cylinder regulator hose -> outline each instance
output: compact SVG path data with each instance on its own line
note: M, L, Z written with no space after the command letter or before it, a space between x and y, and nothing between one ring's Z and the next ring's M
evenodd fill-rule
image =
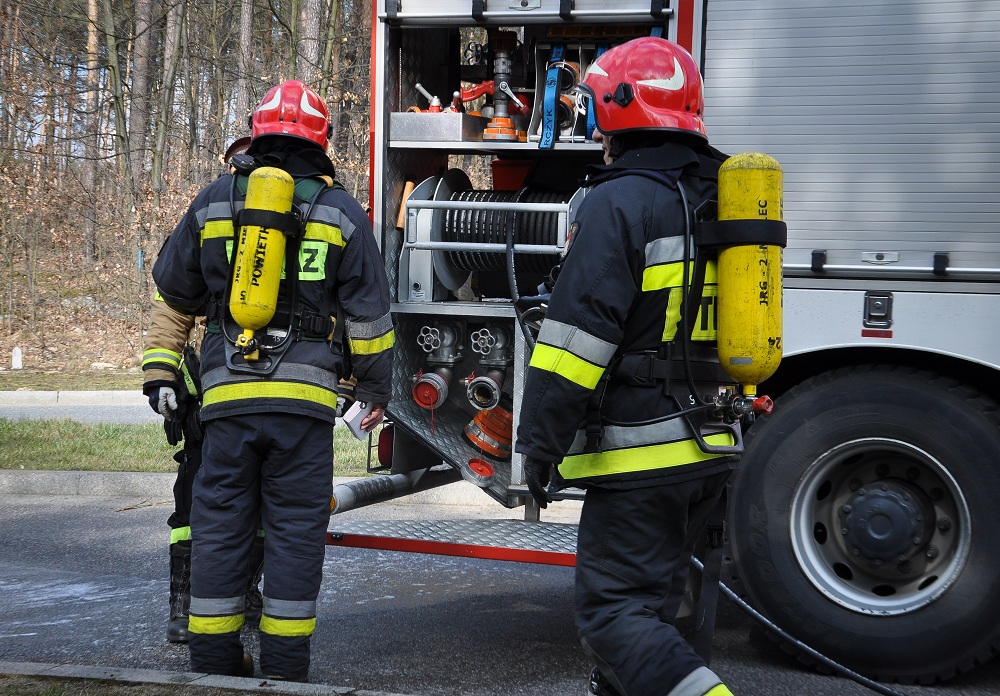
M908 696L904 693L893 689L860 674L838 663L795 638L762 615L722 582L718 584L723 593L762 626L778 635L783 639L809 655L834 671L869 689L885 696ZM692 557L691 562L700 572L704 572L704 566L696 557Z

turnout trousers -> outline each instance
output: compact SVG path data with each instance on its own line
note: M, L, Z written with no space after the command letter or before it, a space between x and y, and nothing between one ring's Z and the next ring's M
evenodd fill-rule
M168 526L172 529L171 543L190 539L190 514L193 483L201 464L202 454L202 445L200 441L192 443L185 437L183 448L174 454L174 459L178 464L177 477L173 487L174 511L168 519Z
M691 555L724 488L731 472L727 471L687 481L625 490L588 487L579 526L575 589L576 618L581 642L607 681L624 696L701 696L720 683L673 625L684 595Z
M210 420L206 423L202 465L194 484L191 525L198 532L193 537L190 627L191 666L194 671L221 674L238 674L244 656L239 632L243 625L247 561L260 522L264 532L264 565L263 612L260 623L260 669L266 677L305 681L309 675L310 639L316 623L316 601L321 583L332 492L333 424L322 420L293 414L265 413Z

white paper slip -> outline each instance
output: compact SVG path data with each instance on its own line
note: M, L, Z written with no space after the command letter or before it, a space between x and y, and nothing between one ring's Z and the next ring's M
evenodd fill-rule
M343 416L343 420L348 426L357 439L362 440L367 439L368 433L361 429L361 423L372 411L372 405L364 402L355 402Z

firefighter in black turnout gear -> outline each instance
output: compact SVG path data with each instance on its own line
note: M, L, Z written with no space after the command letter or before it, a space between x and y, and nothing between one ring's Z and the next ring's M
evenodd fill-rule
M334 166L325 152L330 133L327 107L318 94L298 81L288 81L270 89L251 116L251 145L245 156L234 158L235 176L225 175L203 188L161 250L152 273L159 294L169 307L184 315L205 315L209 321L201 350L203 463L194 483L191 516L192 538L189 646L193 671L248 676L254 673L253 660L243 649L245 563L261 522L264 532L263 612L260 621L260 670L266 678L307 681L332 492L333 431L338 397L338 379L348 372L340 341L334 339L337 316L351 355L357 399L374 407L361 426L370 431L382 420L389 397L394 335L384 266L365 211L334 179ZM254 289L271 284L276 294L260 325L244 326L245 293L233 293L238 259L250 255ZM287 180L290 212L267 209ZM284 252L280 258L263 258L267 235ZM176 337L167 337L168 345L151 345L153 349L182 352ZM246 240L253 234L259 240L248 250ZM145 385L151 396L159 385Z
M736 462L732 432L704 431L689 385L710 394L731 381L720 368L715 348L714 298L716 289L715 264L698 256L691 233L698 209L717 196L717 172L726 157L708 145L702 118L702 83L696 63L681 46L650 36L609 49L590 66L582 86L597 117L594 139L603 142L606 164L591 168L568 252L561 268L529 363L515 450L525 455L525 474L530 490L542 508L549 502L549 479L554 466L556 483L585 487L586 497L579 526L576 577L576 619L582 644L596 665L590 692L628 696L725 696L731 693L673 626L683 596L690 558Z
M152 409L164 416L164 429L168 443L173 446L183 445L173 456L178 466L173 488L174 510L167 520L170 531L169 551L170 565L169 604L170 610L166 633L168 643L188 643L188 614L190 602L190 573L191 539L190 516L193 481L201 465L203 437L200 419L201 392L200 383L200 347L205 327L204 317L193 317L169 308L161 297L157 296L152 306L143 359L144 381ZM259 535L254 542L248 564L248 578L246 590L246 620L254 625L259 619L262 603L259 584L263 570L263 537ZM154 347L174 343L169 337L186 331L187 339L181 354ZM251 138L245 137L233 143L227 150L224 160L228 164L232 155L246 151Z

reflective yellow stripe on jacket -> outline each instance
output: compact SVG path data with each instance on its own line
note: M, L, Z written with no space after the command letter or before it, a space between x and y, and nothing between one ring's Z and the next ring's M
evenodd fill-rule
M335 411L337 400L337 387L336 376L326 370L310 365L283 361L268 381L253 376L235 375L225 367L214 368L202 376L203 407L242 401L258 403L265 399L305 401Z
M319 404L332 409L336 409L337 394L321 387L291 382L260 382L230 384L222 385L205 390L203 406L209 406L228 401L255 400L270 398L303 400Z
M674 467L710 460L724 455L706 454L699 447L686 422L679 417L650 424L631 426L604 426L601 452L586 452L587 434L585 430L578 431L567 455L559 466L559 472L566 479L580 479ZM707 442L714 445L731 445L735 443L729 433L719 433L704 437Z
M696 441L692 439L654 445L566 456L558 467L560 475L567 480L588 478L616 474L645 471L686 465L717 458L725 455L708 454L701 451ZM726 432L705 437L706 442L713 445L734 445L733 437Z
M643 292L664 291L669 293L662 338L664 342L672 341L675 337L684 291L683 237L669 237L652 241L646 248L646 266L643 271L641 288ZM707 261L701 300L691 337L695 341L714 341L717 337L716 309L717 287L717 267L715 261ZM695 268L691 261L688 272L688 283L693 279Z
M177 352L164 348L152 348L144 351L143 355L142 366L145 370L150 365L154 363L160 363L168 365L175 370L180 366L181 360L181 354Z
M361 356L375 355L392 349L394 345L394 330L391 315L387 313L377 320L367 322L347 321L346 332L352 355Z
M614 344L587 333L577 327L552 320L547 318L542 325L528 366L554 373L590 391L595 388L617 349Z

